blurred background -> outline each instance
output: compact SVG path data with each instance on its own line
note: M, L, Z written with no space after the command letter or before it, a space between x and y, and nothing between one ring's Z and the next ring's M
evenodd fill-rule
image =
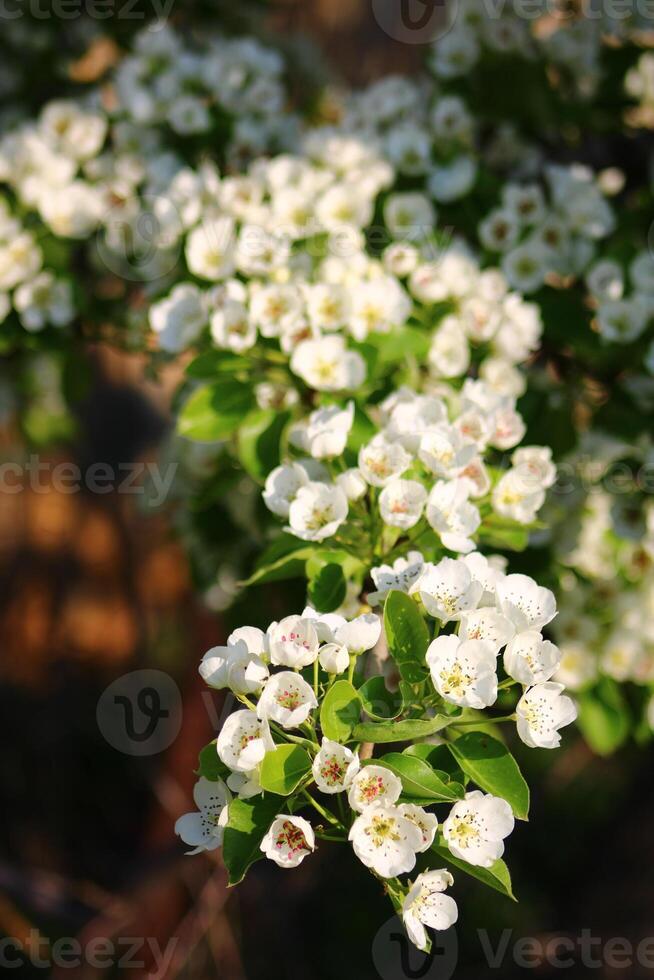
M622 939L636 946L653 934L654 796L651 748L628 747L607 760L595 756L576 733L555 754L524 752L520 760L536 786L530 826L518 826L507 851L519 905L460 880L461 926L426 963L413 961L375 881L344 849L326 847L289 877L268 862L258 863L238 890L228 892L219 858L186 858L172 830L177 817L189 809L198 751L213 737L223 709L220 696L204 692L195 669L202 654L239 623L264 624L275 616L275 586L255 590L224 611L231 583L218 583L205 604L196 597L178 499L154 508L146 492L66 493L49 479L56 463L75 462L84 473L95 462L141 476L169 437L168 399L176 378L173 367L153 381L141 357L97 343L80 344L74 364L35 362L19 398L27 426L15 427L15 412L3 405L2 459L39 459L53 465L31 487L0 493L0 744L0 932L31 952L22 958L9 943L2 946L3 968L25 977L136 977L318 980L411 977L460 978L548 976L646 977L654 967L654 939L649 944L650 965L618 966ZM369 0L290 0L268 4L244 3L237 12L211 3L189 3L171 15L230 28L233 20L255 21L261 30L281 31L289 44L301 32L311 40L302 57L326 64L344 81L360 85L390 72L412 72L420 64L421 46L398 42L380 27ZM82 22L24 18L26 98L34 107L96 69L129 39L130 24L111 19L99 42ZM132 721L137 730L162 717L156 738L123 744L133 672L145 670L152 698ZM217 510L192 515L221 550L230 548ZM50 374L55 370L74 386L72 415L62 412ZM72 938L97 953L78 966ZM126 700L117 712L104 694L110 686ZM561 938L576 945L574 966L558 943ZM68 77L58 68L62 48L70 52ZM6 380L15 366L9 355L1 367ZM4 57L17 58L15 44Z

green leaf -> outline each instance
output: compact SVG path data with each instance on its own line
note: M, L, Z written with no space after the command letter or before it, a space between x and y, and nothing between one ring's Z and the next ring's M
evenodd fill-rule
M361 704L358 693L351 683L345 680L338 680L330 687L323 701L320 712L320 723L323 734L327 738L342 744L349 740L360 716Z
M472 865L452 855L442 835L438 834L430 849L446 863L459 869L516 902L513 892L509 869L502 859L498 859L488 869Z
M311 761L306 751L299 745L282 744L272 751L267 752L262 762L260 770L260 781L263 789L280 795L286 796L293 792L304 777L311 769Z
M236 431L254 401L250 387L232 378L224 378L218 382L198 388L183 405L178 420L178 433L191 440L209 442L230 438Z
M410 741L427 737L445 728L452 722L453 718L449 716L438 715L433 718L427 719L408 719L396 721L377 723L362 723L355 726L353 736L355 740L364 742L383 743Z
M401 327L397 327L385 334L373 334L369 339L378 347L380 361L385 364L393 364L402 363L408 355L415 357L420 361L424 362L428 353L433 333L413 326L406 325Z
M331 563L323 566L309 582L308 587L308 597L310 602L319 613L328 613L338 608L345 601L347 585L342 569L339 565Z
M482 525L479 530L479 540L489 547L521 552L527 548L532 526L521 524L515 521L503 518L491 512L485 517Z
M402 678L410 683L419 683L425 678L427 671L425 656L429 641L429 633L425 622L414 600L403 592L394 590L389 593L384 606L384 625L390 653L397 665Z
M629 736L631 725L630 712L618 684L606 676L592 689L578 695L579 713L577 723L584 737L594 752L602 756L609 755L622 745Z
M222 761L217 753L216 739L202 749L199 753L197 775L212 781L216 781L220 779L224 780L230 775L231 771Z
M252 864L263 856L260 847L260 843L278 813L282 812L286 802L283 797L267 793L248 799L234 799L228 806L228 820L223 839L223 860L228 871L230 885L235 885L241 881Z
M375 435L377 431L377 427L363 408L355 403L355 408L353 422L348 439L348 449L355 453Z
M313 547L298 539L288 534L281 534L259 558L254 573L242 584L246 586L303 576L306 562L313 552Z
M350 579L362 576L367 572L367 565L358 558L341 549L317 549L313 550L306 563L306 575L307 579L313 579L326 564L336 564L340 566L346 579Z
M358 693L361 700L364 712L370 717L376 720L389 720L397 717L402 710L403 700L399 692L392 693L386 686L385 679L381 674L367 679L358 689Z
M238 430L238 454L243 467L256 481L263 483L268 474L280 463L280 442L285 427L290 417L290 413L275 411L271 409L257 409L249 413Z
M464 735L452 742L448 742L448 747L463 770L469 778L485 791L506 800L511 806L516 817L524 820L528 819L529 803L529 789L514 758L502 743L484 733L474 731Z
M187 365L185 372L188 377L201 380L209 380L214 379L216 375L222 372L234 372L238 370L250 370L252 361L228 351L213 350L201 353Z
M403 754L416 757L425 761L435 770L446 773L449 781L456 782L465 785L466 777L452 756L446 744L435 745L425 742L410 745L403 750Z
M462 785L445 780L433 770L428 763L416 757L395 752L386 754L378 760L373 760L388 768L401 778L405 795L421 801L422 805L440 801L455 801L464 798L465 791Z

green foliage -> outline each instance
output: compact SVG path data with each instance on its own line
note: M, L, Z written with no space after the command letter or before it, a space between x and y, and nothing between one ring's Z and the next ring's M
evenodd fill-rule
M515 901L517 901L513 892L509 869L502 859L496 860L489 869L472 865L452 855L444 839L441 834L437 834L436 840L431 847L431 851L437 855L444 863L452 866L475 878L479 881Z
M415 719L408 719L377 723L360 723L354 728L353 735L356 740L364 742L381 743L389 743L407 741L424 738L443 730L453 721L452 716L437 715L433 718Z
M181 435L193 441L208 442L230 439L253 404L253 395L249 386L232 378L226 378L218 382L198 388L183 405L178 418L178 430Z
M322 566L313 577L309 578L308 587L308 597L311 604L319 613L328 613L338 608L345 601L347 585L341 566L334 563L329 563Z
M454 741L446 743L451 752L465 774L482 789L491 794L505 799L511 806L516 817L527 820L529 808L529 789L514 758L502 743L484 733L474 731L463 735Z
M397 665L402 678L411 684L423 682L427 674L425 656L429 641L429 633L425 622L414 600L403 592L393 590L389 593L384 606L384 626L390 653Z
M199 754L197 775L205 778L211 781L216 781L220 779L226 779L229 775L231 771L225 765L217 754L216 739L202 749Z
M426 761L409 754L393 752L383 756L377 761L398 775L402 781L404 796L412 798L408 801L427 806L437 802L453 802L464 797L465 791L463 786L450 780L447 773L435 771Z
M581 693L577 698L579 710L578 723L584 737L594 752L600 755L610 755L620 747L628 739L632 725L632 718L627 704L618 684L610 677L603 677L593 689Z
M234 799L229 806L229 819L224 833L223 846L223 859L228 872L228 882L230 886L237 884L243 879L250 866L262 856L260 844L276 815L284 810L285 802L284 798L270 793L266 793L249 799Z
M311 770L311 760L306 751L299 745L282 744L273 751L267 752L261 765L260 774L260 782L263 789L282 796L287 796L294 792L298 785Z
M320 723L323 733L327 738L342 743L349 741L360 717L361 703L358 693L351 683L345 680L338 680L329 689L322 703L320 711Z
M256 482L263 483L266 477L280 462L280 446L282 435L290 417L290 413L276 411L272 409L255 409L246 416L238 431L238 457L244 469Z
M402 711L403 702L401 694L388 691L383 675L376 675L365 681L358 689L358 694L361 700L363 711L371 718L378 721L395 719Z

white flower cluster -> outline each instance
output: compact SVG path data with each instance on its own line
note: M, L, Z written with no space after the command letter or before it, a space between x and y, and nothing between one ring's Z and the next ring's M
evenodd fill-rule
M635 115L637 121L651 128L654 112L654 53L647 51L641 54L635 66L626 73L624 85L626 93L638 102L638 108Z
M469 192L477 177L477 126L464 101L457 95L445 95L435 92L430 82L425 79L417 81L398 76L387 76L346 100L340 125L344 131L366 136L368 142L374 141L382 154L403 178L424 179L428 196L439 202L448 203L459 199ZM407 192L398 196L408 201L420 199L420 195ZM423 225L429 214L430 207L428 199L422 206Z
M512 453L512 466L492 481L484 456L494 449L503 451L515 447L526 431L512 396L498 394L486 381L467 379L459 393L449 389L446 396L422 395L404 387L386 398L379 406L381 430L358 451L357 467L346 469L333 462L343 457L354 418L354 405L351 401L344 409L334 406L319 409L290 429L289 442L310 457L282 464L268 475L263 495L266 506L279 517L288 519L290 532L306 541L321 541L334 535L350 516L355 523L365 513L380 515L384 525L404 533L417 526L423 515L445 549L462 553L473 551L475 534L482 523L480 505L488 502L495 513L525 525L533 522L556 475L547 447L523 447Z
M74 100L59 100L46 103L37 120L23 123L0 138L0 182L8 184L24 207L37 213L45 225L54 235L67 239L85 239L95 230L103 217L108 203L104 188L87 178L86 167L100 152L106 139L107 123L105 115Z
M418 855L432 848L440 824L436 814L407 797L402 778L381 760L362 759L350 734L340 740L317 734L325 719L315 714L340 674L353 678L358 659L381 640L381 620L373 613L362 614L350 621L337 614L319 614L308 606L301 615L287 616L266 631L244 626L230 635L226 646L209 649L200 665L200 675L212 689L230 689L245 706L227 717L216 740L216 753L225 770L225 779L199 779L194 796L198 811L179 818L175 830L194 852L214 849L222 843L233 794L248 801L266 791L262 766L281 744L301 745L307 759L305 770L293 785L287 812L277 813L259 845L262 852L282 868L296 867L316 849L316 837L332 838L322 822L316 828L296 810L312 805L344 842L347 838L360 861L380 877L392 880L413 870ZM444 559L435 566L414 555L409 559L421 567L409 590L444 628L455 623L459 632L437 635L424 655L438 703L481 710L494 704L498 696L497 657L503 647L507 682L524 687L514 715L519 736L530 747L555 748L560 740L559 729L574 720L576 710L560 684L549 681L559 662L558 650L539 633L556 615L554 595L525 575L507 575L478 553L461 560ZM515 826L511 806L504 799L473 789L454 802L441 827L442 840L454 857L475 867L490 868L504 853L504 840ZM445 869L426 872L395 894L411 939L423 949L427 944L425 926L443 930L457 920L456 902L442 894L453 880ZM308 793L312 785L328 798L342 794L338 819Z
M641 251L630 261L626 275L621 263L611 258L600 259L589 269L585 279L592 303L596 308L595 324L600 334L607 342L624 344L633 342L641 336L654 318L654 258L648 251ZM646 362L654 368L654 356L651 352Z
M295 134L297 120L291 112L283 111L286 95L283 81L284 63L280 54L251 37L227 38L210 33L187 39L167 25L160 25L156 31L144 30L134 38L132 52L120 61L113 75L117 104L114 111L117 117L125 117L138 126L153 127L162 124L181 136L207 135L232 126L228 141L228 158L235 162L242 158L289 145Z
M548 0L529 4L528 12L523 3L481 4L474 0L460 0L447 9L450 20L449 30L433 44L430 54L430 67L441 81L458 79L471 73L485 54L509 56L531 62L541 61L551 68L549 84L567 93L570 86L574 95L586 100L595 94L603 77L602 50L604 44L637 37L639 31L651 29L651 16L637 4L629 4L619 9L607 4L597 4L589 15L586 4L574 5Z
M561 574L561 611L552 629L563 656L555 677L575 692L588 690L604 675L620 683L630 682L650 688L654 683L654 631L651 624L654 607L654 510L649 503L640 509L634 526L634 500L628 501L623 515L620 499L596 488L587 498L582 511L579 531L573 547L559 555L567 567ZM654 721L654 708L649 722Z
M472 361L472 350L481 348L483 355L478 374L493 388L503 394L519 397L525 391L525 381L514 366L527 360L540 345L542 323L538 306L524 300L517 292L511 291L504 275L496 268L480 269L479 263L465 247L456 244L442 251L435 261L412 260L408 273L408 287L415 300L428 308L435 304L445 304L451 311L442 318L436 327L428 357L429 372L434 379L450 379L465 375ZM407 249L404 245L403 264L408 265Z
M49 324L59 327L66 325L74 318L74 308L71 284L67 279L59 278L50 270L44 267L44 255L35 235L22 224L20 220L12 211L8 200L0 196L0 324L5 321L13 309L17 314L22 326L30 332L38 332Z
M523 293L530 293L539 289L551 275L563 278L582 275L596 255L596 244L613 230L615 220L611 207L603 195L591 170L580 164L569 166L549 165L545 169L548 197L540 185L507 183L502 190L501 204L487 215L479 225L479 240L488 251L502 254L501 267L511 286Z
M463 707L482 709L494 705L498 695L497 658L504 648L503 665L507 676L523 686L524 692L516 708L518 736L530 747L556 748L561 740L557 730L575 720L576 711L570 699L562 695L564 684L551 682L560 665L561 653L553 643L543 638L541 631L557 615L553 592L538 585L529 576L505 573L498 560L490 560L476 552L459 559L444 558L437 564L423 561L419 552L407 557L410 564L393 572L383 566L372 570L373 581L385 591L408 585L407 591L420 599L428 614L444 624L453 623L458 632L442 633L428 646L427 659L435 689L445 701ZM407 584L407 568L412 569Z
M186 265L190 275L213 285L204 290L189 278L150 308L150 322L164 350L179 351L199 340L207 325L215 346L242 354L261 342L274 339L289 358L291 372L316 391L341 391L359 388L365 377L365 363L359 352L347 349L346 338L360 343L377 334L387 334L415 317L430 330L436 325L428 361L430 373L438 379L464 375L471 361L471 347L483 347L482 375L520 395L523 381L512 366L527 359L539 344L542 327L538 309L510 290L505 277L496 269L481 270L473 255L459 242L441 250L433 240L436 215L428 196L417 192L390 193L383 202L383 226L372 231L381 233L385 246L380 259L368 254L364 233L374 219L377 196L394 182L394 168L358 137L321 128L306 135L304 156L283 156L254 163L243 177L222 177L208 165L196 173L186 170L176 176L167 192L158 196L153 209L170 248L183 236ZM442 306L435 319L432 311L435 304Z
M176 286L171 295L153 305L149 319L164 349L179 350L193 342L208 323L216 346L238 352L248 351L260 339L276 338L283 352L293 355L292 369L318 390L340 390L359 386L364 376L362 357L344 356L344 340L331 335L341 330L362 341L370 332L385 332L404 323L411 311L411 301L395 276L385 270L381 262L366 255L361 230L372 221L376 194L393 179L390 167L354 138L320 136L311 139L312 156L283 156L255 162L243 176L222 177L208 167L194 180L179 177L155 203L155 212L165 227L167 213L185 236L185 259L190 274L215 285L204 291L190 281Z

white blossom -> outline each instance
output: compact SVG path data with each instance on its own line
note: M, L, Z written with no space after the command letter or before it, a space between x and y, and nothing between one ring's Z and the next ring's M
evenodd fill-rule
M453 884L453 876L447 871L443 869L424 872L418 876L411 886L403 903L402 918L410 940L421 950L427 950L428 938L425 926L440 931L446 930L456 923L458 916L458 909L453 897L443 894L446 889Z
M406 530L414 526L421 518L427 499L427 492L422 484L414 480L396 478L387 484L381 492L379 498L379 507L384 522L388 525Z
M504 838L510 834L514 827L514 818L509 804L503 799L476 790L466 793L465 799L455 803L443 825L443 835L452 854L456 857L473 865L488 868L501 857L504 851Z
M439 635L427 648L426 659L434 685L439 694L447 701L457 705L478 709L491 706L497 699L496 653L493 645L483 640L461 640L456 635Z
M559 746L561 738L559 729L573 722L577 716L577 710L573 701L562 693L564 689L563 685L550 681L533 686L527 690L518 703L516 708L518 733L523 742L531 747L554 749Z
M303 724L318 705L313 689L300 675L292 671L283 671L272 676L266 683L257 705L257 715L261 720L274 721L286 729L296 728Z
M333 535L347 518L348 510L348 501L341 487L336 485L330 486L320 483L310 482L299 489L289 508L289 523L291 532L301 539L311 541L321 541Z
M366 368L364 360L358 352L347 350L344 338L338 335L328 335L317 339L305 340L298 344L292 355L290 365L293 372L301 378L309 387L319 391L331 391L354 390L362 385L366 376Z
M244 709L232 713L226 720L218 736L217 749L219 757L229 768L238 772L248 772L258 766L267 751L272 751L275 747L267 722L259 719L255 711Z
M318 654L319 642L318 636L313 624L309 618L292 615L270 625L267 632L268 645L272 664L298 669L312 664L316 659Z
M207 321L207 317L199 290L192 283L181 283L174 288L168 297L152 305L149 314L150 326L157 335L162 349L174 353L180 352L189 346L196 340Z
M378 434L366 445L360 449L358 457L359 468L367 483L376 487L385 487L388 483L401 475L410 465L412 461L411 455L398 443L388 441L383 434Z
M536 630L526 630L517 634L507 645L504 655L504 664L507 674L525 686L529 686L547 681L551 678L558 668L561 657L560 652L556 646L548 640L543 639L542 635Z
M411 594L418 594L429 614L445 623L454 620L460 619L463 613L476 608L483 592L483 585L474 578L470 570L463 561L444 557L437 565L426 563L418 579L410 589Z
M377 591L366 596L370 605L378 603L392 590L408 592L419 576L424 566L424 557L419 551L409 551L405 559L401 557L395 560L392 566L382 565L371 569L371 576Z
M434 840L438 826L438 820L435 814L426 811L423 807L413 804L400 804L397 809L403 816L413 822L420 829L422 836L422 841L421 845L418 849L418 854L427 851L431 846Z
M364 865L370 868L382 877L389 878L411 871L415 865L416 853L422 844L422 833L416 824L402 815L396 807L382 802L367 807L354 822L348 835L356 855Z
M226 822L228 805L231 799L231 794L222 780L211 781L201 776L194 786L193 798L198 810L183 815L175 822L175 833L187 844L193 848L187 854L194 854L215 849L221 845Z
M469 487L467 481L459 478L447 481L439 480L433 486L427 501L426 514L429 524L439 535L443 545L451 551L465 553L474 550L473 535L481 523L481 518L477 507L469 501Z
M395 774L385 767L376 765L369 765L362 768L352 779L348 791L348 801L353 810L361 813L373 804L391 805L397 801L402 792L402 782Z
M319 409L311 413L308 419L293 428L290 433L289 438L292 444L306 452L312 457L318 459L334 458L342 455L347 443L348 436L352 426L354 417L354 402L349 402L344 410L335 405Z
M261 842L260 848L267 857L283 868L290 868L297 867L315 848L315 834L309 822L303 817L281 814L276 817Z
M539 586L531 577L521 574L511 574L503 578L497 583L496 590L498 606L503 615L512 622L518 632L528 629L540 629L549 623L556 616L556 599L549 589Z
M360 766L358 754L336 742L323 737L320 749L313 761L312 770L318 789L323 793L330 794L346 791L349 787Z

